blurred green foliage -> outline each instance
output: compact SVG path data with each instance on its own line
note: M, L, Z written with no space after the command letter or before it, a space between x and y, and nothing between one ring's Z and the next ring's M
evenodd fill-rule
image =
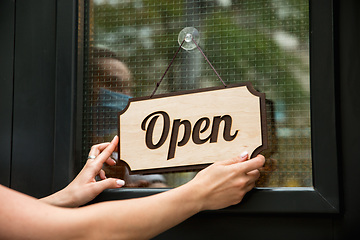
M158 81L172 57L178 47L177 37L181 29L190 26L197 28L200 32L201 36L200 46L226 82L231 83L246 81L251 81L260 91L269 92L271 98L288 99L294 91L302 97L309 97L308 88L303 87L302 80L294 71L308 72L309 22L307 1L285 0L257 0L253 1L233 0L197 0L193 1L151 0L94 1L93 5L94 31L94 44L107 46L118 54L130 66L135 82L142 88L137 91L140 95L147 87L151 88L154 82ZM176 65L171 75L171 89L176 92L177 78L180 82L188 68L176 69ZM210 73L207 64L204 60L201 64L201 72L196 73L200 80L204 75L213 81L217 81L216 77ZM194 53L181 54L178 65L185 64L192 61L187 61ZM276 35L283 35L283 44L294 44L291 46L281 46L281 42L276 42ZM194 83L193 88L200 87Z

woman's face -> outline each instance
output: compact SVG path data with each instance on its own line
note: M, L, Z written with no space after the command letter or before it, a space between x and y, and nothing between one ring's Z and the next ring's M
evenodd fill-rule
M96 76L95 85L98 89L103 88L108 89L112 91L120 92L127 95L131 95L131 91L132 85L131 75L130 71L126 65L120 61L116 59L110 58L97 58L94 66L98 66L97 72Z

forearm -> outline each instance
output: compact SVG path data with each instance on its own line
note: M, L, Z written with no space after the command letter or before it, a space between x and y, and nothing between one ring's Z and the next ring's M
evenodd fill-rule
M194 188L184 185L184 186L159 194L148 197L130 200L106 202L85 207L79 210L83 211L82 215L87 219L92 219L97 222L97 226L102 230L102 235L107 239L149 239L174 226L200 211L202 207L201 196L197 193L193 192ZM105 219L99 223L99 219Z
M53 194L40 199L39 199L40 201L54 206L63 207L74 207L78 206L76 204L73 200L74 199L71 194L72 193L66 192L66 189L63 189Z
M25 235L29 239L138 239L148 239L174 226L189 217L198 212L201 207L198 201L187 187L182 187L160 194L144 198L120 201L107 202L96 204L74 209L68 209L56 207L44 203L33 198L16 192L12 190L1 187L1 204L0 209L2 213L0 220L0 238L23 239Z
M45 239L74 239L85 236L86 225L83 223L81 218L74 209L66 209L52 206L44 203L33 198L4 187L0 185L0 210L1 214L0 221L0 239L34 239L38 240Z

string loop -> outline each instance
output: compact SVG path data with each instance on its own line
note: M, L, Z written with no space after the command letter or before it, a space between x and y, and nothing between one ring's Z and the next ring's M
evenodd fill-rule
M154 90L150 96L151 99L155 94L162 81L169 69L173 63L177 55L185 41L189 39L185 38L184 38L176 52L167 68L161 78L159 82L156 83L156 86ZM196 47L200 52L212 69L225 87L227 87L227 86L211 63L210 62L204 53L194 39L191 36L191 39L194 43ZM187 36L188 38L188 35Z

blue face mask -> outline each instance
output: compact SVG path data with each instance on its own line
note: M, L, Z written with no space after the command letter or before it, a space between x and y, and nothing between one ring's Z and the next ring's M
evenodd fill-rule
M128 101L131 97L127 95L109 90L104 88L100 88L99 97L99 101L100 101L98 106L104 110L104 111L115 112L117 112L116 113L121 111L127 106L128 102Z
M109 90L104 88L100 88L99 95L99 99L96 107L95 108L95 112L97 116L96 118L98 126L98 134L102 135L117 134L117 124L118 112L122 111L127 105L129 100L131 97L127 95Z

